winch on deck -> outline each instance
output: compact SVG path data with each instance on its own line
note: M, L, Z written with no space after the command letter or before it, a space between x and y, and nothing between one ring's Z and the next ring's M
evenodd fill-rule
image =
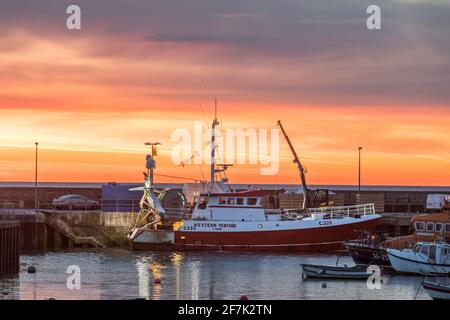
M153 178L153 172L156 167L156 162L154 158L157 153L156 147L160 143L145 143L151 146L151 154L146 155L146 165L147 171L144 175L144 187L130 189L134 191L143 191L143 195L140 202L140 211L136 219L135 226L130 235L130 239L134 239L141 234L143 229L150 229L156 231L145 235L151 238L146 240L156 243L173 243L174 239L174 231L178 229L182 224L180 215L186 206L186 199L181 191L170 189L158 190L154 189Z

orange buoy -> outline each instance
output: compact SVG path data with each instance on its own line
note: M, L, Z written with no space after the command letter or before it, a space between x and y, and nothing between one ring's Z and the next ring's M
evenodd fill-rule
M240 295L240 300L248 300L248 297L246 295L242 295L241 297Z

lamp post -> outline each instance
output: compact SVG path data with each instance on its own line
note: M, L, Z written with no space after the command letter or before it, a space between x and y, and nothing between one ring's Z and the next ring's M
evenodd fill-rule
M38 175L37 177L38 163L38 142L35 142L35 189L34 187L35 195L35 200L34 198L35 204L35 210L37 214L38 206L38 194L37 183Z
M361 190L361 150L364 148L360 147L358 149L358 194Z

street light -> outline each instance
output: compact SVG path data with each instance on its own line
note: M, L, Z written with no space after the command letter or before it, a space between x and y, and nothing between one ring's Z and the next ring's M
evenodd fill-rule
M37 183L38 175L37 177L38 163L38 142L35 142L35 210L37 214L38 206L38 194Z
M362 191L361 190L361 150L364 148L360 147L358 149L358 192Z

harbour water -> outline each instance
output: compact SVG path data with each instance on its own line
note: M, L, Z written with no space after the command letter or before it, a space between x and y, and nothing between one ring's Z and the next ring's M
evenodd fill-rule
M20 275L14 278L0 279L0 299L134 299L138 298L153 299L237 299L244 294L250 299L407 299L431 299L421 287L421 277L396 275L383 277L380 289L369 289L365 281L317 280L312 279L302 280L300 269L300 263L315 263L335 265L338 256L334 254L307 255L297 254L225 253L189 252L183 253L161 252L135 252L118 249L104 249L61 252L52 252L36 255L25 255L21 257ZM67 273L67 268L74 265L80 268L80 289L68 289L67 282L72 273ZM339 257L339 264L353 265L350 256ZM27 273L28 266L36 267L36 273Z

